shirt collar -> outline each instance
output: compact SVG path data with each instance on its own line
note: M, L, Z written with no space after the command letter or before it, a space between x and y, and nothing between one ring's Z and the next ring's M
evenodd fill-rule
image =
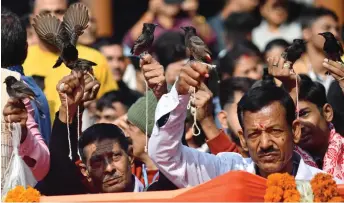
M20 65L15 65L17 66L11 66L6 69L13 71L20 73L22 76L25 76L23 69L24 68Z

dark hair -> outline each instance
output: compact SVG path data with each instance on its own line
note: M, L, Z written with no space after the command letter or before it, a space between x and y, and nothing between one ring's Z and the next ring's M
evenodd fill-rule
M233 13L225 19L224 24L225 31L226 35L226 37L234 41L247 39L246 38L248 33L251 33L253 29L259 25L260 23L260 19L255 16L254 13L250 12L235 12L237 13Z
M5 68L10 66L21 65L23 64L27 56L27 37L26 28L22 24L18 16L9 10L5 8L1 8L1 67Z
M78 142L78 146L81 157L82 160L85 161L85 155L83 149L88 145L92 143L101 141L105 139L111 139L117 141L125 152L128 152L128 147L129 143L128 140L122 130L117 126L112 124L100 123L101 124L96 124L90 127L83 132Z
M241 58L240 57L245 55L250 56L256 56L260 57L261 56L259 50L253 43L249 43L248 41L242 41L237 43L236 43L231 50L226 53L225 56L219 59L219 70L220 74L224 74L225 73L230 75L231 76L233 75L237 61Z
M36 0L29 0L28 6L29 4L30 13L33 13L33 11L35 7ZM67 4L67 6L72 5L70 4L75 3L79 1L77 0L66 0Z
M285 90L270 83L268 83L257 87L250 89L242 98L238 104L237 112L240 125L244 130L244 124L243 120L244 120L243 116L245 111L256 112L260 110L264 107L276 101L280 103L284 107L286 111L286 120L290 127L295 119L295 106L293 101L289 94Z
M333 18L334 20L338 22L338 17L336 14L336 13L329 9L322 7L319 7L315 8L307 8L303 13L301 16L300 20L302 29L305 29L311 27L314 22L315 21L319 18L323 17L324 16L329 16Z
M299 99L300 100L306 101L310 102L314 104L320 109L327 103L326 93L325 89L323 85L317 82L313 82L309 76L302 74L300 74L301 80L300 84Z
M186 58L186 50L185 46L184 37L181 33L177 32L167 32L158 37L154 44L153 50L156 55L158 60L163 67L166 68L169 64Z
M241 77L234 77L232 78L231 78L221 81L220 86L220 100L221 108L224 109L227 104L230 104L234 102L234 93L237 91L241 91L239 92L245 93L250 89L253 84L254 84L255 80L249 78Z
M122 45L121 41L120 41L113 37L103 37L105 38L101 38L97 39L97 40L93 47L94 48L98 50L100 50L101 47L106 46L114 45L118 45L122 47Z
M285 48L289 47L290 45L286 40L279 38L277 39L271 40L265 47L264 54L270 50L274 47L277 46Z
M135 102L137 98L133 98L130 94L131 93L121 91L119 90L114 90L116 91L111 91L104 94L97 102L96 106L97 110L102 111L103 111L104 108L113 108L112 104L115 102L119 102L123 104L128 110L132 104L135 103Z

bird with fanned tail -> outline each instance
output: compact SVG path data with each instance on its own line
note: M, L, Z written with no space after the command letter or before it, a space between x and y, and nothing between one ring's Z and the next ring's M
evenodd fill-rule
M89 73L92 67L98 65L91 61L84 59L78 58L78 51L76 47L77 42L78 38L82 35L84 31L88 26L89 19L88 10L85 5L80 3L76 3L69 7L64 15L62 23L59 19L52 15L42 14L37 15L33 20L34 23L33 26L40 39L56 47L60 51L60 55L55 64L52 68L57 68L63 63L72 70L77 71L81 71Z

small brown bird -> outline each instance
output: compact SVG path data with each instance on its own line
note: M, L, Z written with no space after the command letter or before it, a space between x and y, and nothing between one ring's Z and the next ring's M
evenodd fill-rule
M186 46L190 53L190 60L194 60L201 61L207 63L211 63L212 59L211 58L211 53L208 47L207 46L200 37L197 36L195 27L190 26L186 26L188 27L181 27L181 29L185 31L185 46Z
M36 101L36 96L34 92L24 83L23 82L18 80L14 77L13 76L9 76L7 77L6 77L4 82L6 85L6 90L9 96L9 97L21 100L21 101L27 98L34 102L36 105L39 111L41 117L46 117L41 109L41 105L37 99Z
M33 19L34 23L33 26L40 39L54 46L59 49L60 55L53 68L57 68L63 63L72 70L79 71L85 71L89 72L91 68L97 64L91 61L84 59L78 58L78 51L76 47L77 41L79 36L83 34L84 31L87 27L89 20L88 9L83 4L77 3L68 8L63 18L63 22L62 22L54 16L50 15L39 14Z
M328 59L344 64L344 63L341 58L341 57L344 53L343 48L341 44L335 37L331 32L325 32L323 33L319 33L319 35L321 35L325 38L325 42L323 48L324 52L325 52Z
M152 45L154 40L154 32L157 25L158 27L158 24L146 23L144 23L142 33L134 43L134 44L131 50L131 54L135 55L136 56L140 56L141 59L142 57L142 56L146 54Z

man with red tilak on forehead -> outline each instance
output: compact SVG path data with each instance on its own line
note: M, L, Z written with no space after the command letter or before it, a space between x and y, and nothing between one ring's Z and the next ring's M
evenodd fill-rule
M296 180L311 180L315 174L323 171L305 164L303 160L298 154L293 152L294 144L300 142L301 132L301 128L300 121L295 120L295 106L293 100L286 91L274 85L268 84L253 88L246 93L240 101L238 105L238 117L242 129L239 133L240 141L243 149L249 153L251 158L243 158L240 154L227 152L214 155L200 152L182 145L181 140L184 130L184 123L187 111L186 111L190 96L189 91L190 87L199 87L205 77L208 77L207 68L200 64L194 63L190 66L186 66L182 68L179 78L169 93L162 96L157 105L155 117L155 125L148 146L148 151L151 158L162 173L178 187L195 186L232 170L241 170L261 176L265 178L272 173L288 173L295 176ZM197 101L193 105L197 106ZM342 181L335 179L339 183Z

